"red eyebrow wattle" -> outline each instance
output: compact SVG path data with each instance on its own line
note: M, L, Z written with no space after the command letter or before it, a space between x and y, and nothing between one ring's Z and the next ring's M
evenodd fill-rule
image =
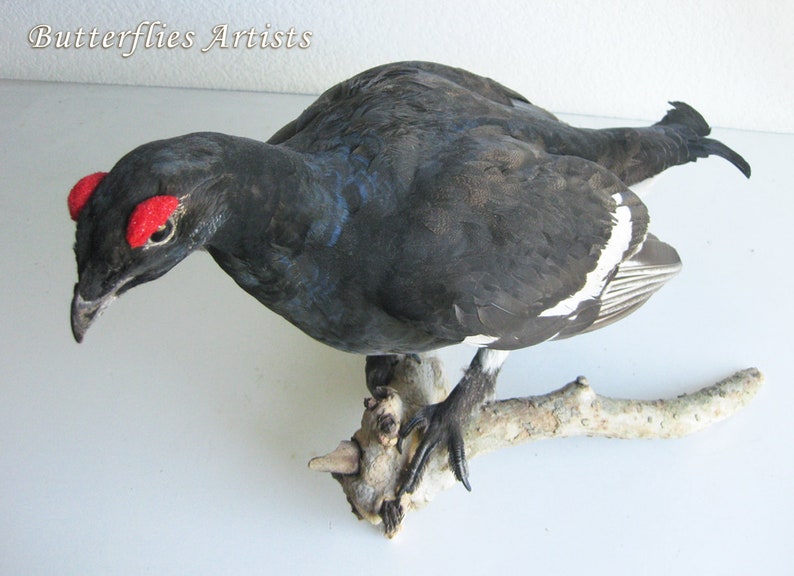
M126 238L132 248L143 246L148 241L152 234L165 224L180 203L177 197L165 195L152 197L138 204L132 212L128 222Z
M70 217L75 221L77 220L81 211L99 184L107 174L106 172L97 172L82 178L74 185L69 194L67 201Z

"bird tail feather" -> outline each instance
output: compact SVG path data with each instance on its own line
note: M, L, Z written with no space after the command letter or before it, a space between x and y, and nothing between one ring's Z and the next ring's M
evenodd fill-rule
M701 114L684 102L669 102L674 107L669 110L662 120L655 125L660 126L667 126L677 130L682 136L686 137L691 161L711 155L715 155L724 158L738 168L748 179L751 174L751 168L749 164L743 157L727 146L716 140L707 137L711 131L710 127Z

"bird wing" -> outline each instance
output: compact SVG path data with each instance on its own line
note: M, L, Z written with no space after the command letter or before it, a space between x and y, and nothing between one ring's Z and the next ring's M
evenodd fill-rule
M592 312L579 314L578 318L571 320L554 338L561 339L605 327L625 317L639 308L657 291L681 270L681 262L676 250L649 233L638 253L621 263L599 298L591 302Z
M449 152L434 160L416 173L409 207L402 218L395 218L389 233L405 240L390 256L391 269L379 291L380 304L392 315L420 326L423 331L454 341L465 340L498 348L520 348L553 338L577 322L576 331L582 332L596 321L609 282L625 278L618 275L619 266L641 250L649 220L645 206L617 177L593 162L576 157L550 155L538 147L500 134L473 134L456 142Z

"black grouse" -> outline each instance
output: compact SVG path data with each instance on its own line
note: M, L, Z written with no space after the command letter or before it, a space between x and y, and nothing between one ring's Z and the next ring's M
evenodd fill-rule
M314 338L336 348L367 355L367 381L371 391L388 382L396 354L414 354L465 341L479 347L469 367L446 401L426 408L401 431L404 438L416 426L425 430L401 490L412 492L433 449L447 449L457 478L470 488L460 424L493 393L496 376L509 351L603 327L635 310L681 268L676 250L648 233L648 210L630 187L667 169L714 154L728 160L749 177L751 169L742 157L708 135L710 127L694 109L678 101L660 122L645 128L581 129L570 126L501 84L465 71L433 63L407 62L377 66L333 87L266 143L217 133L195 133L145 144L125 155L108 174L98 173L82 179L69 195L69 209L77 224L75 249L78 274L71 309L72 330L78 342L102 310L128 289L163 275L194 250L205 249L245 291Z

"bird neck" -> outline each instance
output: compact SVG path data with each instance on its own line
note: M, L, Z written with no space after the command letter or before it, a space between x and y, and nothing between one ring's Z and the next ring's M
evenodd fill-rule
M249 280L261 285L266 279L263 275L276 275L280 267L289 266L289 262L304 250L307 242L331 245L339 235L340 223L344 219L346 207L330 183L332 171L319 159L305 155L282 146L241 139L226 161L228 178L225 187L222 205L222 222L205 246L216 261L245 288L245 277L252 274L258 276Z

